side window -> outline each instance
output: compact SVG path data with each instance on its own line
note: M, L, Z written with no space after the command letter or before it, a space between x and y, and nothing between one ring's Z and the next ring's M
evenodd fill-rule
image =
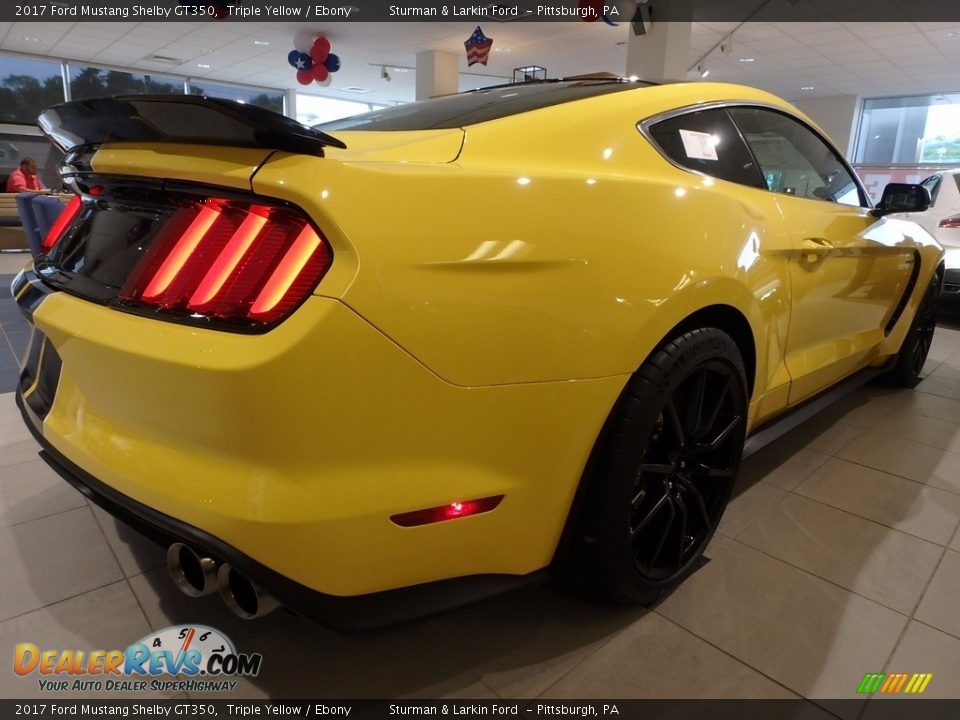
M766 187L770 191L855 206L865 206L866 202L854 177L837 153L811 130L795 119L775 111L758 108L741 107L728 110L741 131L762 171Z
M725 109L709 109L684 114L656 122L648 128L649 134L665 155L678 165L720 179L754 187L764 188L763 180L750 153Z
M935 204L942 180L942 175L934 175L927 178L921 182L921 185L927 189L931 197L931 205Z

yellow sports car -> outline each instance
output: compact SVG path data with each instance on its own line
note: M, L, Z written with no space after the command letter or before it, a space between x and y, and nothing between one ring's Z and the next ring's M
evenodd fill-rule
M235 612L253 618L278 603L338 628L391 622L553 574L616 601L652 602L694 570L727 504L742 455L821 406L837 389L882 372L899 385L917 384L934 331L943 250L921 228L885 213L923 210L930 198L921 186L892 185L874 209L853 171L820 129L786 102L756 89L730 85L580 80L506 86L395 107L312 129L255 107L194 97L130 97L66 103L43 112L39 125L68 154L63 177L77 194L12 290L34 328L16 399L52 466L97 503L167 543L170 569L183 590L194 595L220 590Z

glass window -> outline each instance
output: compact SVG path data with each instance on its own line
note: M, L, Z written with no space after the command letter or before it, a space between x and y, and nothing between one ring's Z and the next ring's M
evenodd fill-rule
M932 95L864 99L858 125L857 143L854 158L858 164L883 165L953 164L960 163L960 92Z
M372 108L368 103L297 93L296 98L296 109L298 122L309 126L341 119L369 112Z
M676 163L686 168L698 171L716 178L760 188L765 187L760 174L748 149L725 109L711 109L679 115L656 123L648 129L651 136L664 153Z
M22 58L18 56L0 55L0 123L35 124L38 115L45 108L64 102L64 90L60 63Z
M184 94L184 82L176 78L104 69L70 63L68 67L72 101L121 95L153 94Z
M282 91L265 88L245 87L224 85L203 81L190 80L190 94L232 100L243 103L247 103L283 114L284 95Z
M28 157L34 159L38 165L38 176L45 187L57 189L61 184L58 172L63 156L50 142L37 131L37 135L24 133L0 132L0 188L0 193L5 189L7 176L18 168L21 160Z
M487 121L607 93L635 89L649 84L620 81L567 81L563 82L536 82L527 84L504 86L410 103L381 110L325 125L319 129L330 132L337 130L410 130L455 128Z
M762 171L767 188L774 192L856 206L866 205L854 176L836 152L811 130L796 120L776 111L750 107L729 109L731 116L739 127Z

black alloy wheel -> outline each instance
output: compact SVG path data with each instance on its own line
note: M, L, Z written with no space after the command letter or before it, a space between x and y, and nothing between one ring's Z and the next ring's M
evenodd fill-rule
M700 328L682 334L658 348L629 381L612 415L597 451L596 465L584 482L588 483L576 541L562 568L562 577L581 590L622 602L650 604L673 588L694 570L714 533L730 497L739 466L746 430L748 401L746 375L740 352L731 337L717 328Z
M888 378L893 384L912 388L919 384L922 372L931 348L936 328L943 275L943 266L939 266L935 272L921 300L912 324L904 340L893 367L890 372Z
M742 429L746 422L745 414L731 391L739 389L733 366L721 361L710 361L698 367L677 386L660 412L648 442L647 450L635 481L635 493L631 502L630 535L638 572L653 583L672 577L690 563L716 529L731 491L743 446Z

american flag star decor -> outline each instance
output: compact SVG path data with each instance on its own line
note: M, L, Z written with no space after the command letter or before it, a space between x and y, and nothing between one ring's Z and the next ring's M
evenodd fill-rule
M464 43L467 56L468 66L478 63L487 65L489 54L493 43L492 39L485 36L479 24L468 40Z

